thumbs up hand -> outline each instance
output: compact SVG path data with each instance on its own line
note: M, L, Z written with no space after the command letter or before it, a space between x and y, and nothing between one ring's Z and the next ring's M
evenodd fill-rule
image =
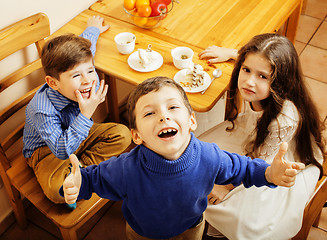
M301 170L305 168L305 165L302 163L298 163L287 161L283 159L284 156L287 151L288 146L286 142L283 142L280 146L279 151L275 157L271 165L266 169L265 176L267 181L276 185L287 187L290 187L294 185L296 177L297 171L297 170Z
M70 174L68 175L64 181L63 186L65 201L67 204L71 204L75 203L79 194L79 192L81 185L81 174L79 166L79 161L76 155L72 154L69 158L72 165L72 169Z

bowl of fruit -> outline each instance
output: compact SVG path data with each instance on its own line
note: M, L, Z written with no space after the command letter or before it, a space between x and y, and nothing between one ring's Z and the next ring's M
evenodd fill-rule
M168 14L173 8L173 0L124 0L123 8L129 19L134 25L144 28L154 28L160 26L162 20L166 18Z

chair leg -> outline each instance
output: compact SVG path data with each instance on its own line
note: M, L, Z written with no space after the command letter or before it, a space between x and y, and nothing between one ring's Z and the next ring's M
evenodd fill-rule
M22 199L20 194L17 189L12 186L5 185L6 190L8 194L11 205L12 206L15 217L16 220L19 227L23 229L27 227L27 221L25 213L25 211ZM11 191L9 190L7 189L11 189Z
M77 233L75 228L68 229L59 227L62 237L63 240L78 240Z
M27 222L25 214L25 212L22 200L21 198L15 199L17 200L11 200L13 209L18 226L23 229L27 227ZM12 202L15 201L15 203Z
M321 211L320 211L315 220L313 224L314 227L318 227L319 222L321 214Z

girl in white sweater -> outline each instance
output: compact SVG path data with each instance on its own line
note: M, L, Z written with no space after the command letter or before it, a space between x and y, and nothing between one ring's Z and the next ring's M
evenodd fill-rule
M292 43L285 37L275 34L262 34L254 37L238 51L215 46L209 47L199 54L200 58L207 59L211 63L227 60L231 58L236 58L235 66L231 77L230 88L228 92L228 104L226 108L226 121L207 131L198 138L203 141L217 143L222 149L264 159L270 163L282 142L287 141L290 147L284 158L291 161L304 163L307 167L298 174L295 184L292 188L280 187L276 189L262 188L252 188L246 189L241 185L235 188L231 185L223 186L215 185L208 199L211 204L206 211L205 216L209 224L208 235L216 236L220 233L230 239L288 239L296 235L301 226L303 211L308 200L314 191L317 181L322 173L322 162L325 155L322 135L323 125L320 120L318 112L312 101L305 85L298 56Z

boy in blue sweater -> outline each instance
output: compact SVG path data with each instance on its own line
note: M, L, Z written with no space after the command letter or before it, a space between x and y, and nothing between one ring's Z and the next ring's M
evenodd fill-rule
M108 86L104 84L104 79L100 82L94 66L93 56L95 53L97 40L100 34L108 29L109 25L103 25L104 18L94 16L88 20L86 30L79 36L72 34L67 34L56 37L46 42L42 50L41 58L45 76L45 83L37 92L26 108L26 118L23 139L23 153L29 165L33 170L46 196L55 203L65 203L64 198L59 195L59 190L65 178L70 172L69 154L75 153L80 159L80 164L84 166L96 164L122 152L128 147L131 142L130 130L125 125L114 123L94 123L91 117L100 103L104 102L107 92Z
M284 162L283 157L287 149L287 144L283 145L271 166L261 159L253 159L221 150L216 144L203 142L196 139L191 131L196 129L197 125L195 117L184 90L174 81L165 77L155 77L142 82L131 94L128 102L129 120L133 141L138 145L130 152L103 162L96 166L90 166L84 169L78 168L78 158L71 154L70 159L73 166L71 174L64 180L63 189L66 203L73 203L78 199L89 199L93 191L104 198L116 201L123 200L122 211L127 222L126 227L126 232L128 239L169 239L178 236L178 239L198 240L203 238L204 222L202 215L207 206L207 196L211 191L214 184L232 184L236 186L242 183L247 187L254 185L258 187L265 185L272 187L279 185L289 187L294 184L297 171L303 168L303 164Z

